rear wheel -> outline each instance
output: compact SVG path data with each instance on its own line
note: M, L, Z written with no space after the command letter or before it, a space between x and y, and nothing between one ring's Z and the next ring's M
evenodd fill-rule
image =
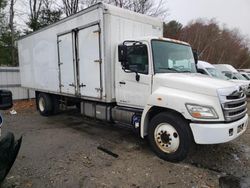
M53 112L53 105L51 96L47 94L43 93L39 93L38 97L37 98L37 107L41 115L46 116L48 116L52 114Z
M186 158L192 143L192 134L189 127L188 123L181 117L177 114L173 113L162 112L151 119L148 133L148 137L152 150L161 158L165 160L173 162L177 162L181 161Z

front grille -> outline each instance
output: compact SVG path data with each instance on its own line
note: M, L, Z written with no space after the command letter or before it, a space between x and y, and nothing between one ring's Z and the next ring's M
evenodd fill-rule
M237 90L225 97L222 103L223 113L224 111L225 120L229 122L238 120L242 118L246 115L247 111L247 101L246 96L242 90L237 91Z

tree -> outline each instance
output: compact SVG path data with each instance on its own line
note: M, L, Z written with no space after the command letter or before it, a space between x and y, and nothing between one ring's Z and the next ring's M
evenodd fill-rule
M179 38L181 40L187 41L193 48L197 49L200 54L200 59L209 62L213 64L222 64L220 63L230 64L237 68L250 68L250 52L248 46L247 39L240 34L236 29L232 30L225 28L220 28L219 24L214 20L205 20L200 19L191 22L182 29Z
M38 19L39 27L41 28L56 22L60 20L61 17L63 12L58 8L53 7L52 1L48 0L44 0L44 5L42 6L40 15Z
M14 39L15 35L14 22L14 0L10 0L9 18L9 26L11 37L10 43L11 57L11 64L13 65L17 64L15 62L15 46L14 41L15 43L15 37Z
M29 20L27 23L28 27L33 31L35 31L41 28L56 22L60 20L62 13L62 12L58 7L52 6L54 5L52 0L29 0L29 7L30 11L29 16Z
M79 7L79 0L62 0L63 4L63 8L66 15L67 16L73 15L74 14L78 11Z
M179 39L182 29L183 25L180 23L174 20L171 21L167 23L168 24L164 23L164 29L163 33L164 37L175 39Z
M165 18L167 14L167 8L166 8L164 0L161 0L157 2L152 0L83 0L82 3L86 7L90 6L98 2L102 2L114 5L118 7L127 9L135 12L152 16L157 17Z
M4 10L7 4L7 0L0 0L0 26L1 24L0 31L0 36L2 32L5 27L5 23L6 19L5 21L5 15Z
M39 17L41 13L41 9L44 1L42 0L29 0L29 11L30 9L29 16L29 21L27 23L28 27L33 31L35 31L39 29L40 27L40 23L38 21Z

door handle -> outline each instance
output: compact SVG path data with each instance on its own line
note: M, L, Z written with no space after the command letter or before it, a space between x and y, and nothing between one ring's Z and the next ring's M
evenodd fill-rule
M121 84L125 85L127 83L123 81L120 81L119 84Z
M85 86L82 82L80 86L79 84L80 89L82 87L86 87L86 84Z
M76 86L74 85L76 84L72 83L70 84L69 85L69 86L74 87Z

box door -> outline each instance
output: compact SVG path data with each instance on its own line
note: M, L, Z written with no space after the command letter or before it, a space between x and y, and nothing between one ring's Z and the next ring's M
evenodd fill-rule
M101 64L100 57L99 36L100 32L99 31L99 25L95 25L90 27L89 27L79 30L78 35L78 52L79 60L78 58L79 66L79 80L80 94L83 96L98 98L101 98L102 89L101 88Z
M58 47L59 53L60 81L60 88L62 93L71 94L75 94L76 92L75 69L74 54L74 50L73 33L68 33L57 37L59 38L58 39Z

